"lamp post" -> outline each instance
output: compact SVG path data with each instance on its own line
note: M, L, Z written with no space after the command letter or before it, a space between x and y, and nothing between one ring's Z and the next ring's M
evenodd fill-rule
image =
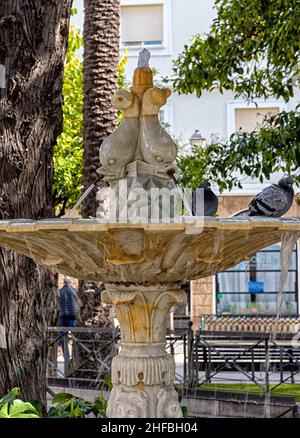
M190 139L190 143L192 147L193 151L194 151L199 148L203 147L205 144L206 140L201 134L199 130L196 130L193 135L192 135Z

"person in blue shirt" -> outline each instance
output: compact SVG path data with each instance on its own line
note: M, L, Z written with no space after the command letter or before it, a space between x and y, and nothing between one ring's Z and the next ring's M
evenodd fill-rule
M63 286L60 290L60 313L58 321L58 327L76 327L77 323L78 302L76 290L72 287L70 277L65 277ZM60 333L61 339L60 343L63 349L65 359L68 364L70 360L70 354L68 344L68 335L63 332Z
M77 298L77 294L76 290L72 287L71 282L69 277L65 277L64 282L64 286L60 290L60 311L59 322L60 322L59 326L68 327L75 327L76 325L78 305Z

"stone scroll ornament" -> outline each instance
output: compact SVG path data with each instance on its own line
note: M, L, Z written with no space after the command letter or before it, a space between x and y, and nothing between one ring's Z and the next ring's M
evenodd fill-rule
M162 126L159 120L159 112L161 107L165 105L171 94L170 90L166 88L158 88L153 85L153 75L149 65L150 52L145 49L140 54L138 66L134 71L133 83L130 91L119 91L114 95L112 102L115 109L123 111L123 119L119 127L108 137L103 142L100 149L100 160L101 166L98 173L116 194L116 200L123 196L119 193L120 181L126 182L128 193L127 202L129 210L134 209L139 190L143 188L149 195L152 188L174 188L174 182L171 176L175 173L174 161L177 155L177 148L175 142ZM108 215L109 201L107 197L107 190L101 189L97 195L99 206L96 217L105 219Z

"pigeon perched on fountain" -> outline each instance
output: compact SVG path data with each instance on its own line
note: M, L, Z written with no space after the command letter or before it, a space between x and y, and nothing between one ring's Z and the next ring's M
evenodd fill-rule
M263 190L251 201L249 205L249 209L241 212L235 215L236 216L247 214L249 216L261 216L277 218L283 216L291 207L293 203L294 197L294 192L293 188L294 180L292 177L288 176L281 179L277 184L273 184Z
M218 198L215 194L211 189L211 185L209 181L204 181L199 185L198 189L202 189L204 191L204 195L203 197L199 194L197 197L197 191L192 193L192 211L194 216L196 216L198 211L200 210L200 207L197 208L197 202L199 203L204 202L204 216L213 216L217 213L218 207Z

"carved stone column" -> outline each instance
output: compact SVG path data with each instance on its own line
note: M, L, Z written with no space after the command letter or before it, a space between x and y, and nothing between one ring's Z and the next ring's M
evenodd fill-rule
M112 368L112 377L113 389L109 400L107 413L110 418L178 418L182 416L177 394L174 388L175 368L174 359L165 351L166 341L166 325L170 310L173 306L186 304L186 293L176 284L149 284L145 285L131 284L106 284L106 289L102 294L103 301L115 306L121 329L120 353L113 359Z

